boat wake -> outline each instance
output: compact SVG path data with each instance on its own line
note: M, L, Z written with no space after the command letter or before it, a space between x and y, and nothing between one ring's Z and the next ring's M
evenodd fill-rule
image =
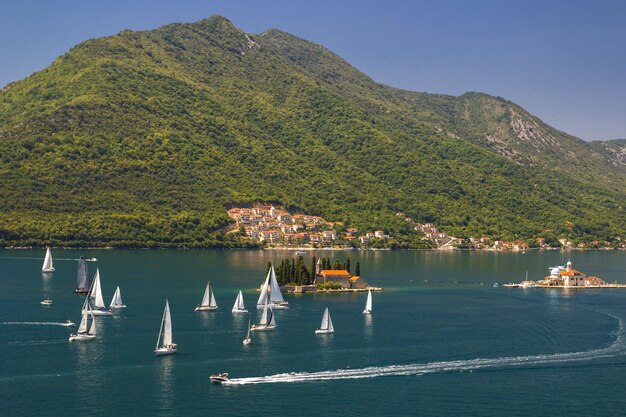
M25 325L46 326L56 326L69 327L68 323L66 322L0 322L0 325Z
M377 366L354 369L342 369L309 373L305 372L291 373L285 373L259 377L233 378L223 384L228 385L267 384L276 383L297 383L317 381L342 380L373 378L389 376L418 376L431 373L462 372L481 369L519 367L539 365L567 363L587 361L602 358L612 357L626 353L626 347L624 343L623 324L621 320L616 318L619 322L619 327L615 341L607 347L587 351L510 357L488 358L475 358L477 359L399 365Z

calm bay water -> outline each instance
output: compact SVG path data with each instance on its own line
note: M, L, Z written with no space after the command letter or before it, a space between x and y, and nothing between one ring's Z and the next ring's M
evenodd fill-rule
M571 259L575 268L611 281L626 282L626 252L546 252L521 254L412 252L315 252L315 256L351 257L352 265L361 262L361 274L370 284L387 289L374 295L374 315L365 318L361 313L367 294L287 295L291 309L276 312L278 327L275 332L253 335L253 344L242 346L248 319L258 320L255 288L261 283L266 262L293 255L286 251L54 250L56 272L48 277L40 274L44 251L4 251L0 251L0 413L4 416L146 416L243 415L344 416L348 415L581 416L625 415L626 407L623 384L626 377L626 289L575 291L493 288L493 282L521 281L527 269L530 280L544 277L548 267ZM82 256L99 258L89 265L92 275L99 265L107 305L117 284L128 307L112 317L98 317L99 335L94 342L69 343L66 338L72 329L38 323L79 322L83 297L73 293L77 262L68 260ZM174 340L180 346L178 355L156 358L153 353L166 296L171 304ZM213 313L194 312L209 278L221 309ZM336 334L315 336L325 306L330 308ZM233 386L213 386L207 377L214 372L229 372L240 384ZM242 289L250 316L230 313L238 289ZM55 305L45 308L38 303L46 296L52 296Z

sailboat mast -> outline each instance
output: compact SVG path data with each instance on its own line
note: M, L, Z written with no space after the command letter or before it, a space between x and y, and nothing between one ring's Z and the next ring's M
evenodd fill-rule
M166 310L164 308L164 311L162 319L158 337L156 347L158 350L163 330L163 326L165 319Z

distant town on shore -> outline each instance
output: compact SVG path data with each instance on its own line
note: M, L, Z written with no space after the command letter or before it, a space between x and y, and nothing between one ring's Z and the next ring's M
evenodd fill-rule
M228 210L228 215L236 222L229 233L239 233L244 237L267 248L328 249L356 248L361 249L386 249L393 248L394 236L382 229L364 230L354 227L347 227L341 222L328 221L320 216L298 213L293 214L282 208L277 208L272 205L259 205L252 207L233 207ZM617 244L605 241L573 242L566 237L555 239L539 237L525 240L505 241L487 236L463 238L450 236L431 223L421 223L399 211L397 215L409 223L416 232L423 234L422 240L428 243L425 248L444 250L480 250L522 252L533 249L558 249L562 248L581 249L605 249L626 248L626 242L623 241Z

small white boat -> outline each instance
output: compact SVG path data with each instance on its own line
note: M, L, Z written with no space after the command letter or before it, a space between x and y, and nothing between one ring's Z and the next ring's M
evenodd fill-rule
M334 333L334 329L331 317L328 308L326 308L324 312L320 328L315 331L316 334L329 334Z
M368 290L368 294L366 302L365 309L363 310L363 314L368 315L370 315L372 311L372 299L371 290Z
M271 264L266 279L262 288L261 293L257 302L257 308L262 309L264 305L267 301L272 309L289 309L288 302L284 300L277 281L273 264Z
M172 342L172 327L171 318L168 300L166 298L166 302L162 320L158 338L155 350L157 356L173 354L177 352L177 345Z
M70 334L69 339L67 339L71 342L76 341L86 341L95 339L97 333L96 322L92 311L90 306L88 304L87 310L83 310L81 321L78 330L76 334ZM87 331L89 318L91 318L91 325Z
M210 282L208 282L200 305L195 308L195 311L214 311L218 309L214 295L214 290L213 292L210 286Z
M75 323L70 320L68 320L62 325L65 327L74 327L75 325Z
M86 304L90 304L92 298L94 305L91 309L94 316L112 316L114 312L110 309L107 309L105 305L102 293L100 276L98 267L96 271L92 285L88 295L85 302Z
M211 374L210 379L213 383L220 384L230 381L228 373L221 373L219 374Z
M53 305L53 300L50 298L48 297L46 298L40 302L40 304L45 306L49 306Z
M294 253L298 256L302 256L306 255L307 252L303 251L297 251Z
M245 345L247 345L251 343L251 328L250 321L249 319L247 335L245 339L244 339L242 343Z
M494 289L495 288L498 288L499 286L499 282L498 284L497 282L493 284Z
M275 330L276 326L275 318L273 312L271 308L268 309L268 304L266 299L262 315L258 325L252 325L250 329L252 331L268 331Z
M110 304L110 308L125 308L126 306L123 302L122 300L121 293L119 286L118 285L115 292Z
M234 313L247 313L248 311L245 307L243 298L241 290L240 290L233 306L232 311Z
M46 252L42 268L42 272L46 273L50 273L55 271L55 269L53 265L53 260L50 248L48 247L46 251Z

